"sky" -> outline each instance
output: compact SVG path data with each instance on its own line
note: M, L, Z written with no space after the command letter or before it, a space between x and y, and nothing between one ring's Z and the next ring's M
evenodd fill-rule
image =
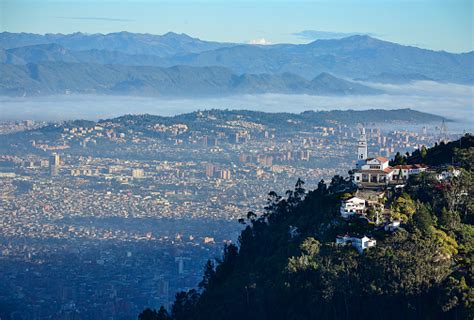
M83 0L62 0L58 1L44 0L0 0L0 31L40 33L71 33L75 32L96 33L107 33L123 31L158 34L163 34L169 31L184 33L206 40L246 43L270 44L281 43L304 43L323 38L336 38L356 34L366 34L382 39L402 44L452 52L465 52L474 50L473 26L474 6L472 0L332 0L317 1L247 0L212 0L208 1L186 0L161 1L137 0L103 0L99 1Z

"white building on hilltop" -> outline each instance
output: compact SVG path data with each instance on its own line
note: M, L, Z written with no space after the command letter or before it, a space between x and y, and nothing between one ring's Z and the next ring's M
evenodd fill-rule
M378 188L386 186L391 183L397 184L397 182L406 180L411 175L418 174L427 170L427 166L420 164L389 166L389 160L383 157L367 158L367 140L364 128L362 128L360 138L359 136L357 151L357 160L356 167L352 172L351 177L354 183L361 187L374 188Z
M413 165L397 165L393 167L394 172L393 175L393 179L398 181L399 180L406 180L408 179L410 175L418 174L427 170L427 166L419 164L415 164Z
M366 208L366 201L363 199L356 197L352 197L348 199L343 201L341 205L340 210L341 217L346 218L356 214L362 214L365 212Z
M370 158L366 159L361 163L359 164L358 168L353 171L353 179L356 184L363 185L384 185L391 181L393 176L393 169L389 165L389 160L383 157L378 157L376 158Z
M357 249L360 253L369 248L372 247L376 246L376 240L370 238L366 236L360 237L352 237L348 235L343 235L345 236L338 236L336 239L336 244L343 245L350 245Z
M454 168L448 168L448 169L441 172L436 175L437 180L439 181L443 181L451 179L454 177L458 177L461 173L461 170Z
M353 172L352 177L354 182L359 185L367 184L377 185L386 184L391 180L392 174L392 168L388 164L388 159L382 157L372 158L368 158L368 146L364 128L363 127L358 141L357 154L357 159L356 168Z

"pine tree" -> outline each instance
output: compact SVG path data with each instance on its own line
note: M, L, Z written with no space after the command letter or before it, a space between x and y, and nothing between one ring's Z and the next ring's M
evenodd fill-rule
M204 275L202 281L198 284L199 288L203 289L207 289L209 286L209 284L215 273L214 266L213 262L210 260L208 260L204 268Z
M426 234L431 232L431 228L433 225L433 220L431 216L430 212L426 206L427 205L425 205L421 203L417 203L417 208L416 212L413 216L413 220L416 227L421 231Z

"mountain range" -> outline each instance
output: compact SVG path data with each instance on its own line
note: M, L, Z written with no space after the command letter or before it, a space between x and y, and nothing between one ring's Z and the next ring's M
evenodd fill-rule
M277 93L323 95L345 95L376 94L381 92L364 85L340 79L326 73L322 73L310 81L291 73L275 74L248 74L238 75L223 67L200 67L178 66L166 68L159 67L108 65L55 62L45 62L43 63L30 63L26 65L14 65L6 64L0 65L0 94L18 96L26 96L75 93L129 95L141 95L175 97L180 96L218 96L230 94L259 93Z
M48 44L55 44L73 51L85 51L89 50L108 51L114 51L132 55L146 55L162 57L193 53L197 53L236 45L232 43L224 43L205 41L191 37L185 34L180 34L169 32L163 35L157 35L122 32L106 34L87 34L78 32L71 34L47 34L43 35L27 33L14 33L4 32L0 34L0 48L7 49Z
M456 54L442 51L433 51L384 41L367 36L352 36L340 39L320 40L305 44L254 45L205 41L183 34L169 33L162 35L139 34L126 32L103 34L35 34L2 32L0 36L0 69L2 76L0 83L0 94L29 95L75 92L176 95L279 92L284 93L304 93L316 95L376 94L382 92L366 85L355 83L349 80L385 83L403 83L422 80L474 84L474 52Z
M371 76L364 78L358 78L354 80L358 81L389 84L403 84L412 82L417 81L436 81L433 79L425 76L421 74L413 73L412 74L408 73L403 74L397 73L389 73L385 72L377 75Z

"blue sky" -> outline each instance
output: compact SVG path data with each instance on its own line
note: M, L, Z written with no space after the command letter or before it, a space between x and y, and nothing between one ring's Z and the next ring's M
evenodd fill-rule
M239 42L305 43L318 38L340 37L356 33L366 33L385 40L432 49L456 52L474 51L473 29L474 9L472 0L417 0L413 1L375 0L285 1L277 0L269 1L263 0L247 1L241 0L185 1L181 0L167 1L139 1L127 0L115 1L65 0L59 1L41 0L0 0L0 30L14 32L53 33L70 33L74 32L103 33L122 31L162 34L171 31L182 33L208 40Z

